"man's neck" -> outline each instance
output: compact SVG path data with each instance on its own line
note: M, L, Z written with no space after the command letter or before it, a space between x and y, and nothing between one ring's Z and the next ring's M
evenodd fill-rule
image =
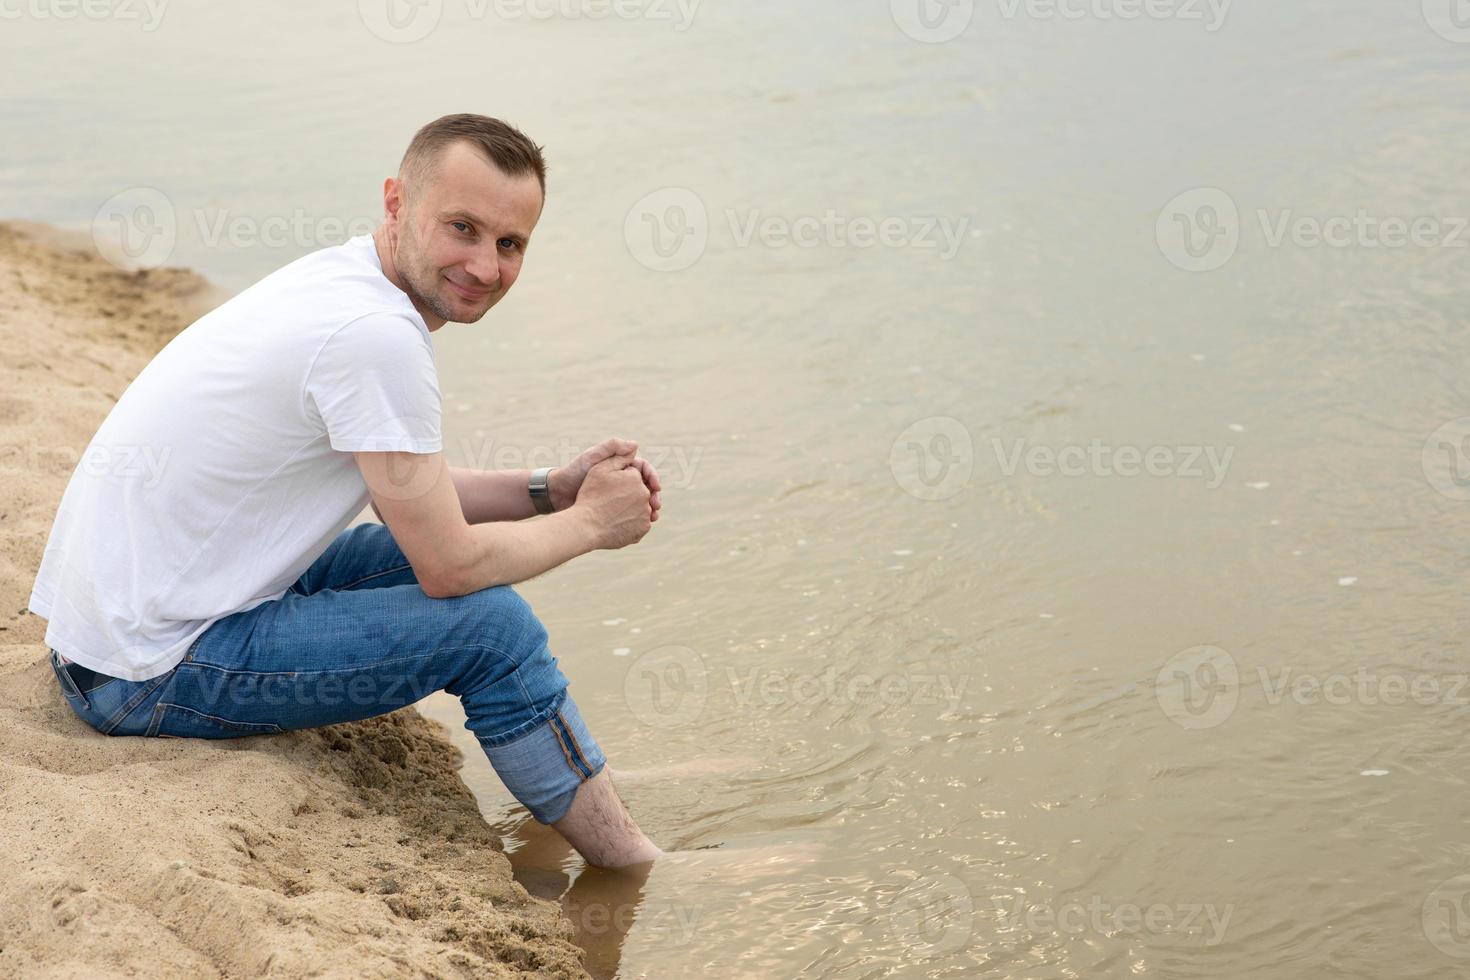
M431 333L443 326L445 321L426 310L406 287L396 268L396 243L390 238L386 224L380 224L373 234L374 244L383 274L390 282L407 296L424 321L427 328Z

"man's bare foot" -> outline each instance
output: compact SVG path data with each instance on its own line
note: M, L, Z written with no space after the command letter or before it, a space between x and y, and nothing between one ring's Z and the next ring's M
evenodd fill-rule
M606 767L600 773L580 786L567 813L552 825L578 852L589 865L605 868L620 868L652 861L663 853L641 830L628 812L614 788L612 773Z

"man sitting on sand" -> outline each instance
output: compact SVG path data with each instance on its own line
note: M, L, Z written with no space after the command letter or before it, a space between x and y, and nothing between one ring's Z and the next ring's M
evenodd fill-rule
M48 621L53 667L69 705L103 735L225 738L329 725L385 714L442 689L461 699L471 729L507 787L538 821L554 826L590 864L615 867L649 861L661 853L632 820L616 792L535 614L511 586L592 550L621 548L643 538L660 511L660 479L632 442L613 438L548 472L451 469L442 456L440 395L430 334L448 322L477 323L514 285L545 198L545 165L538 146L500 120L468 114L443 117L419 130L384 192L385 219L373 234L311 253L265 278L180 332L133 381L101 426L83 458L121 460L149 451L162 468L78 466L62 499L28 606ZM348 525L369 501L383 524Z

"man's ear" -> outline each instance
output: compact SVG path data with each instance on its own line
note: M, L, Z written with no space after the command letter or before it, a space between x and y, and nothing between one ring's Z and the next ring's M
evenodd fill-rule
M396 221L403 202L401 183L392 176L385 179L383 188L384 210L385 215L390 221Z

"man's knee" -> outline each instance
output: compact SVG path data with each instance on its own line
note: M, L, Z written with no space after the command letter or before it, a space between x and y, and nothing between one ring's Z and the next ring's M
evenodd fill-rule
M486 679L517 672L532 676L554 668L555 662L549 651L547 630L526 600L509 586L496 586L462 596L444 600L455 615L454 635L449 641L463 648L475 668L472 672Z
M471 601L483 635L497 637L504 652L518 660L545 651L548 639L547 631L527 600L508 584L478 591L462 598Z

